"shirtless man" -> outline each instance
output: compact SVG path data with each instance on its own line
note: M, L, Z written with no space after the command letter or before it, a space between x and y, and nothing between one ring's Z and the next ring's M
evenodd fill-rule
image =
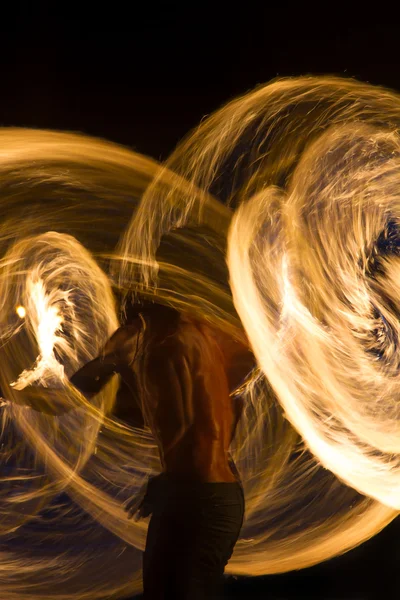
M133 425L150 427L157 444L163 473L150 479L142 505L134 497L126 506L129 518L136 512L139 518L151 515L143 561L144 598L148 600L175 599L195 600L215 598L223 579L223 573L239 535L244 516L244 495L229 450L243 408L240 400L231 394L254 367L254 358L245 343L240 343L205 323L160 304L147 303L135 307L126 324L118 329L105 345L99 356L80 369L71 379L71 383L87 397L95 396L115 373L119 374L123 384L120 388L118 403ZM53 415L66 411L38 388L33 389L28 401L33 409Z
M161 305L147 304L128 324L118 329L106 344L100 356L86 365L72 377L71 382L87 396L97 394L114 373L119 373L128 388L138 389L144 424L150 427L158 446L163 473L150 480L146 495L139 509L139 518L151 515L143 563L144 599L149 600L168 598L193 600L215 598L223 579L223 573L239 535L244 516L244 499L242 489L229 455L229 449L241 411L240 403L235 403L230 395L254 366L254 358L246 346L233 340L205 323ZM126 507L130 518L138 507L134 498Z

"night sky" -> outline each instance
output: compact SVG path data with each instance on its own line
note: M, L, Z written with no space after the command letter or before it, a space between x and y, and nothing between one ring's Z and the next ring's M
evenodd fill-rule
M372 12L361 20L341 8L334 11L321 4L317 12L307 14L299 7L294 11L288 3L280 2L281 8L259 10L257 2L227 3L169 3L131 3L107 3L107 11L84 1L74 11L68 3L38 3L13 2L13 15L2 14L0 20L0 125L33 127L77 131L116 141L157 159L166 158L180 139L209 114L229 100L274 77L310 74L334 74L388 86L400 91L399 47L400 27L392 14L380 19ZM352 600L392 600L400 597L400 525L398 519L371 541L339 558L307 570L279 576L233 581L227 586L226 598Z

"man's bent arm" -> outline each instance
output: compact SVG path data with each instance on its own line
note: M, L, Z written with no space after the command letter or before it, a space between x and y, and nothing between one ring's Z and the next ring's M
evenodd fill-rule
M141 322L139 319L135 325L119 328L107 342L98 357L86 364L71 377L70 381L85 397L89 398L99 393L115 373L118 373L125 363L123 352L119 352L120 348L131 341L140 328ZM61 390L57 390L40 386L29 386L19 394L15 394L14 400L17 404L29 407L36 411L53 416L58 416L77 408L73 405L69 405L59 400L59 394Z
M130 362L129 357L137 347L138 336L142 323L138 318L132 325L120 327L111 337L105 345L98 357L86 364L70 378L71 383L83 394L88 397L98 394L101 390L108 382L114 374L119 373L121 369Z

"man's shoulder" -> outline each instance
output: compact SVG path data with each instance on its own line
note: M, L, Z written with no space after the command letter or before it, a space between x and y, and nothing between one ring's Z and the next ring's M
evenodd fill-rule
M130 320L129 323L124 324L120 326L120 330L124 332L126 332L126 334L136 334L142 327L143 329L144 323L143 318L139 315L133 319Z

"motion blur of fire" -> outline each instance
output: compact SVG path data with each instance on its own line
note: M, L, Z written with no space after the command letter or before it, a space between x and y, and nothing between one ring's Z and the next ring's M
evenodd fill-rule
M129 595L141 590L141 558L148 521L128 521L122 504L141 489L148 475L160 468L156 445L149 431L126 424L116 407L117 376L89 403L67 379L95 355L120 323L120 298L149 298L195 314L238 338L246 333L259 365L241 391L246 405L231 449L247 495L245 522L227 572L245 575L277 573L310 566L346 551L372 537L396 517L400 508L400 437L399 433L400 339L400 98L395 93L351 80L324 77L277 80L228 104L204 121L162 165L115 144L75 134L19 129L0 129L0 384L3 396L0 411L1 459L0 516L0 586L2 599L110 599ZM29 409L20 400L34 389L52 390L54 401L71 409L58 418Z

